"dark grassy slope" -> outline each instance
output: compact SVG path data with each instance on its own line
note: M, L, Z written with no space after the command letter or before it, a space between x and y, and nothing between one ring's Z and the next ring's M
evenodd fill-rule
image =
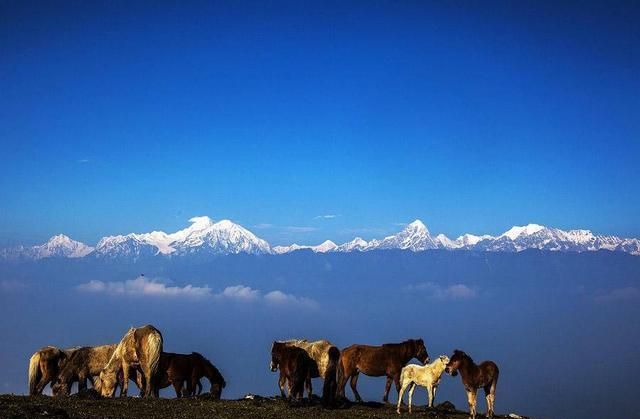
M92 400L75 397L61 398L16 396L0 395L0 418L121 418L187 418L191 419L206 418L301 418L309 419L322 418L399 418L393 405L386 406L379 403L353 404L340 409L325 410L318 403L294 407L281 400L258 398L254 400L226 400L216 401L205 397L181 399L152 399L124 398ZM433 419L468 419L468 413L453 410L435 409L426 410L424 406L414 407L413 415ZM402 415L407 417L406 412Z

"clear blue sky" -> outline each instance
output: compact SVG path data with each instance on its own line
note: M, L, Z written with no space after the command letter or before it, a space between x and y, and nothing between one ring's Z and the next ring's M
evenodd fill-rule
M92 244L106 234L182 229L192 215L205 215L237 221L273 243L345 241L356 235L371 239L399 229L396 224L421 218L432 231L454 236L466 232L498 234L513 225L534 222L564 228L589 228L598 233L640 236L640 3L534 2L225 2L57 2L1 1L0 6L0 243L39 242L60 231ZM340 215L331 219L316 217L329 214Z

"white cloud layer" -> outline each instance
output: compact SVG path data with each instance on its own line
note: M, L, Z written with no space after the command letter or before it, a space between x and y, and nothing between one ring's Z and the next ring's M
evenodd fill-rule
M422 292L428 294L429 297L442 300L461 300L475 298L477 295L477 291L463 284L455 284L447 286L442 286L432 282L425 282L407 286L404 291L411 292Z
M172 297L211 297L218 301L231 301L243 303L263 303L273 306L293 306L314 309L320 305L314 300L285 293L279 290L270 291L264 294L259 290L243 285L228 286L215 295L208 286L202 287L187 285L183 287L171 286L159 281L141 276L132 280L107 282L98 280L94 280L81 284L76 287L80 292L99 293L114 295L149 296Z
M98 280L92 280L87 283L81 284L76 289L84 292L101 293L116 295L129 295L152 296L175 297L204 297L212 295L212 290L208 287L199 287L188 285L183 287L173 286L169 286L161 282L155 280L151 280L143 276L141 276L135 279L125 281L105 282Z
M319 307L318 303L311 299L303 297L299 297L292 294L287 294L279 290L270 291L264 294L260 291L244 285L228 286L220 293L216 294L215 298L219 300L227 300L239 302L263 302L273 306L294 306L314 309Z

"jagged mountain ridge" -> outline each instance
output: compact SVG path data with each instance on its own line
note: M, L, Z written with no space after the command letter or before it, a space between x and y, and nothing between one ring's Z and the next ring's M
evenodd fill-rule
M590 230L563 230L535 224L515 226L498 236L465 234L453 240L442 234L433 236L420 219L408 224L399 233L380 239L365 240L359 237L340 245L328 240L317 246L302 245L278 246L273 247L268 243L240 225L227 220L215 222L207 216L191 218L189 227L170 234L160 231L103 237L94 248L62 234L54 236L45 244L29 247L20 246L0 251L0 256L6 259L18 258L37 259L52 257L79 258L89 256L101 258L137 258L149 256L177 257L187 255L220 255L244 253L251 254L282 254L306 249L316 253L365 251L394 249L407 250L415 252L434 249L518 252L529 248L549 251L573 251L578 252L604 250L619 251L640 256L640 240L633 238L622 238L615 236L594 235Z

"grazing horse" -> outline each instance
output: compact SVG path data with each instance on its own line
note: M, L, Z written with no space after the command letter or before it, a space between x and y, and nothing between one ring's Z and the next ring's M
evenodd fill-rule
M159 393L158 384L158 372L163 344L163 339L159 330L149 324L142 327L129 329L115 349L111 357L100 373L100 391L103 397L113 397L120 372L123 377L129 377L131 368L140 368L142 372L143 383L142 381L143 395L158 397ZM123 379L122 395L126 395L128 388L128 379Z
M308 341L307 339L293 339L279 342L288 346L292 346L300 348L306 351L310 358L315 361L316 365L312 372L312 378L320 377L324 380L322 401L328 405L332 405L336 396L337 382L337 372L338 374L337 363L339 362L340 352L332 343L327 340ZM331 390L335 394L328 394Z
M412 398L415 388L419 385L427 388L428 398L428 407L433 407L436 391L443 373L449 361L448 357L443 355L430 364L424 366L414 365L413 364L405 366L402 370L400 380L401 389L399 393L397 407L397 413L400 414L400 407L405 390L409 387L409 397L408 410L410 414L412 410Z
M385 344L381 346L353 345L343 350L340 357L340 366L341 370L338 374L340 378L338 385L340 397L345 398L344 392L347 381L350 377L350 385L357 402L362 401L356 387L359 373L376 377L387 376L383 401L388 403L388 394L393 380L399 393L400 387L400 375L402 368L414 357L424 364L428 362L429 358L423 339L410 339L401 343Z
M116 344L91 347L81 347L74 351L68 359L64 366L60 371L55 382L52 386L53 396L65 395L69 395L73 381L78 381L78 390L79 392L87 389L87 379L91 380L95 388L99 387L99 383L93 377L98 376L111 357L116 348Z
M445 369L447 373L454 376L460 371L462 382L466 391L470 410L470 418L475 419L476 415L477 395L478 388L483 387L486 396L487 408L487 417L492 418L494 414L494 407L496 387L499 375L499 370L496 364L491 361L484 361L477 366L468 354L464 352L456 349Z
M306 351L300 348L287 345L283 343L274 341L271 353L272 357L270 367L273 372L280 370L279 385L282 397L286 397L284 390L285 382L288 383L289 397L290 400L294 398L298 400L302 400L305 384L307 388L309 400L311 400L312 392L311 378L313 371L316 367L316 363L311 359Z
M62 369L66 361L76 348L62 349L52 346L46 346L34 353L30 358L28 374L29 392L30 395L40 395L48 383L53 383L61 368Z
M197 387L198 389L197 394L201 394L202 386L200 382L200 378L205 377L209 380L211 387L210 392L216 400L221 398L222 389L226 387L226 382L220 372L210 361L200 354L196 352L194 352L190 355L192 363L191 384L192 391L191 395L194 395Z

